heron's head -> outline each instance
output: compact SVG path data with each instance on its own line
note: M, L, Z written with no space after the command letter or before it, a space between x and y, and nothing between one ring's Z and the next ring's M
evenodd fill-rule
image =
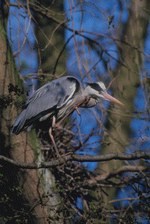
M97 82L95 83L88 83L88 89L89 95L90 95L94 98L101 98L105 100L113 102L118 104L123 105L123 103L122 103L118 100L110 95L111 94L108 94L105 86L103 82Z

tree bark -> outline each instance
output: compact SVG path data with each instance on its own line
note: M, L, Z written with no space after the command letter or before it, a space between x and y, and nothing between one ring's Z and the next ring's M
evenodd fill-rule
M21 81L18 76L14 61L10 47L7 39L7 35L0 21L0 86L0 97L4 107L1 107L0 130L1 144L0 150L1 154L9 156L16 161L23 162L33 163L35 161L37 162L43 160L43 157L40 150L40 146L38 142L34 131L28 134L23 132L17 136L10 134L10 128L14 120L17 116L20 110L19 105L19 101L22 101L22 99L16 100L16 96L13 96L13 101L7 106L4 105L8 98L11 98L8 89L8 84L18 85L19 88L22 89ZM54 178L48 169L44 174L43 170L28 170L17 169L9 171L11 176L11 172L18 172L16 173L20 188L22 189L23 197L30 208L29 213L34 217L32 222L38 224L49 223L61 223L61 220L57 213L57 206L59 202L59 196L56 192L55 186L55 182ZM57 222L54 221L57 216Z

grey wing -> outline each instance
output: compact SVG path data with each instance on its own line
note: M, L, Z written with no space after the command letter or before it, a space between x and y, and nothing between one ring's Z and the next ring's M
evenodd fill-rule
M12 128L12 133L16 134L20 133L25 126L29 126L33 124L32 123L38 119L41 121L46 119L49 116L56 110L62 107L73 97L76 92L81 90L81 85L79 81L75 78L70 76L66 77L64 77L53 81L43 86L34 93L31 98L30 97L27 101L24 109L19 115L15 121ZM30 119L30 122L26 122L29 121Z
M77 89L80 89L80 84L78 80L72 77L64 77L57 80L55 80L45 85L35 92L35 94L28 100L26 104L27 108L27 115L26 119L29 119L38 115L39 114L43 113L45 111L49 110L58 109L66 104L73 96Z

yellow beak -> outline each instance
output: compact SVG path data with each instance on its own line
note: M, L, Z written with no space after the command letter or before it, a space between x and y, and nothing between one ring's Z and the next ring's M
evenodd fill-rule
M102 94L105 100L111 101L118 104L123 105L124 105L124 104L120 102L120 101L113 97L109 94L104 92L102 92Z

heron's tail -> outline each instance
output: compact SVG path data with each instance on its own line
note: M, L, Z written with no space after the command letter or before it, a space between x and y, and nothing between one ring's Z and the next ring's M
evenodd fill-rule
M11 134L16 134L17 135L23 130L26 119L25 120L26 110L23 110L19 115L14 122L13 126L11 128Z

